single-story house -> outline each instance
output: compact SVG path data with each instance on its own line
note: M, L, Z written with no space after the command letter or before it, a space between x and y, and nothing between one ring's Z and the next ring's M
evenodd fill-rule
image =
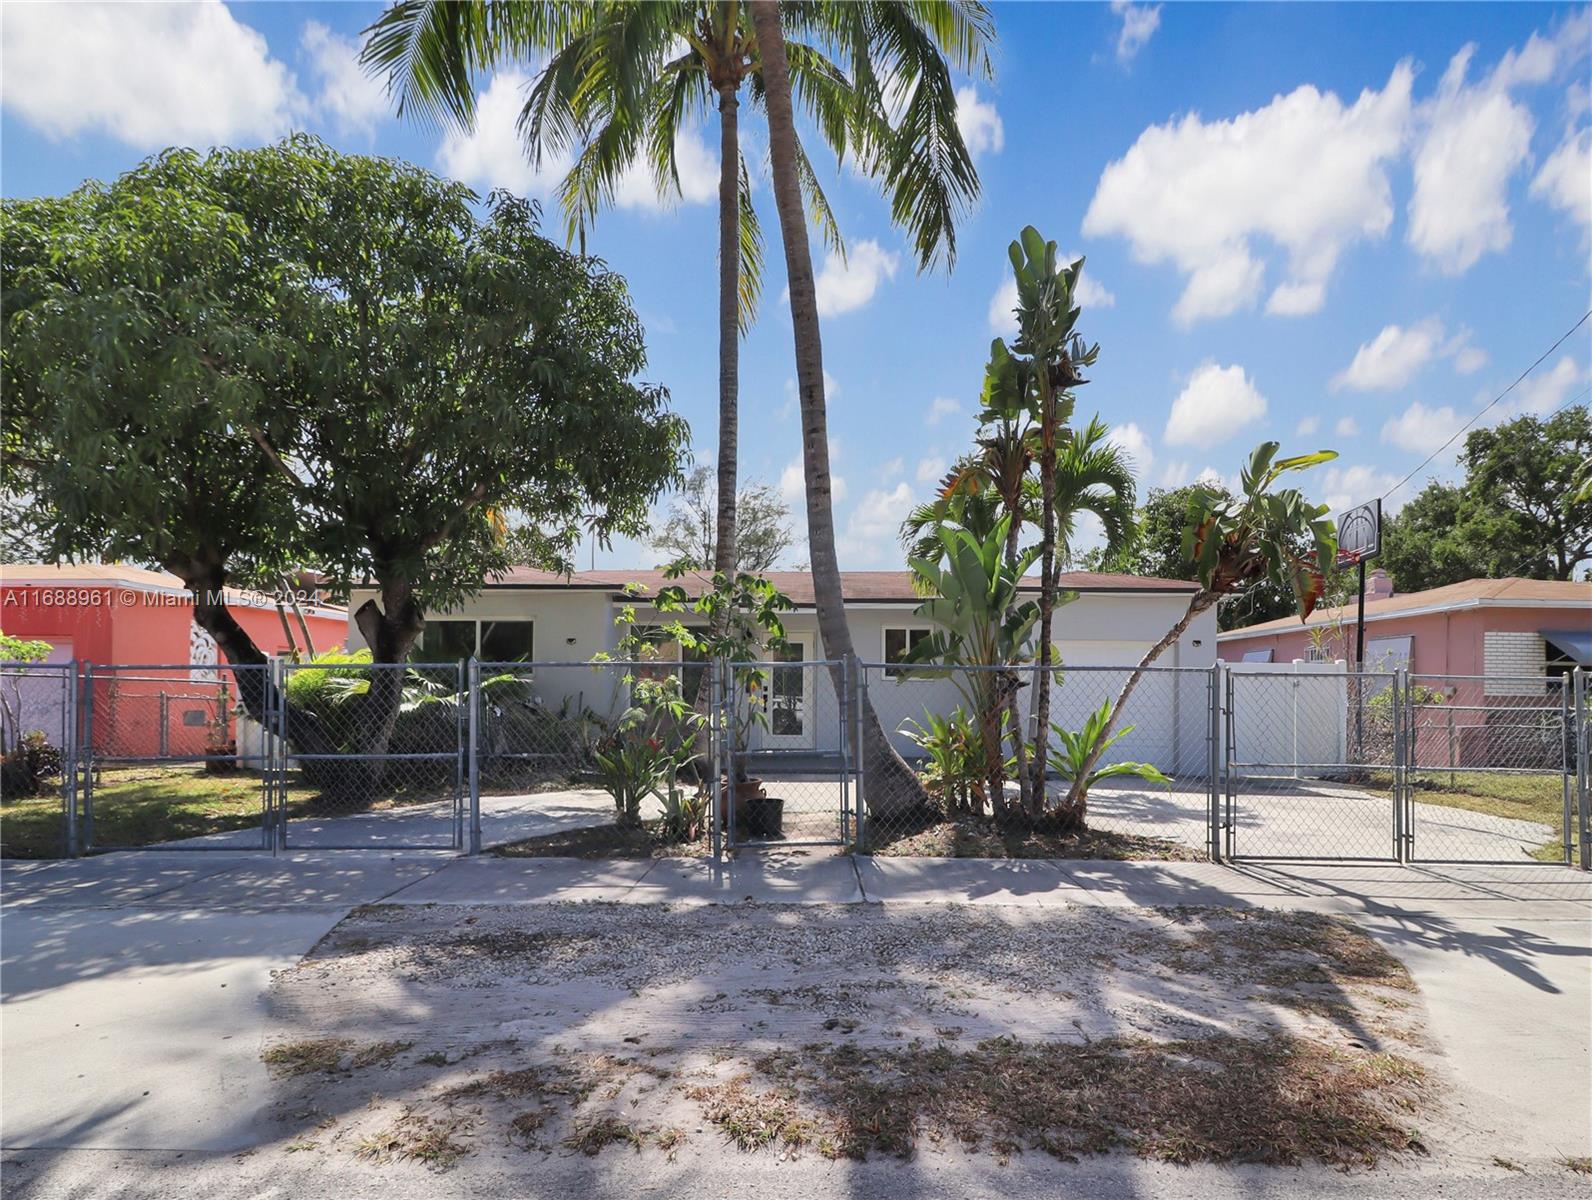
M644 599L669 583L658 570L600 570L561 575L518 567L454 609L428 615L418 657L448 661L475 655L483 662L569 663L535 669L537 697L550 708L573 703L600 710L613 704L591 668L580 666L599 653L614 653L624 632L615 623L625 606L635 605L638 625L660 620ZM1129 667L1183 615L1196 585L1180 581L1075 571L1062 577L1078 599L1055 610L1053 637L1068 668ZM845 571L842 586L854 646L861 663L882 664L868 673L869 695L877 713L905 751L910 745L900 727L928 709L949 713L960 698L953 680L900 679L882 666L900 659L932 627L913 613L922 602L908 572ZM839 747L840 708L826 670L794 669L770 673L770 725L753 733L755 748L826 752ZM1183 688L1144 686L1144 704L1160 707L1154 728L1169 741L1161 761L1176 765L1184 741L1203 755L1205 682L1189 671ZM794 660L823 659L812 578L809 572L773 571L766 577L795 604L784 620ZM1203 613L1158 661L1159 667L1208 668L1215 664L1216 627L1214 610ZM1057 706L1057 718L1075 728L1124 673L1072 671L1067 682L1075 703ZM376 593L356 587L350 598L350 614ZM349 623L349 646L363 644L357 628ZM701 579L678 580L689 592L702 586ZM626 594L631 583L646 589L639 599ZM1186 710L1186 720L1170 722L1173 710ZM688 690L693 675L689 663L682 665ZM1151 737L1149 720L1139 737Z
M1387 572L1377 569L1368 576L1365 610L1365 661L1368 669L1390 670L1402 667L1417 675L1527 677L1562 674L1578 665L1592 665L1592 583L1515 578L1471 580L1414 593L1396 593ZM1228 662L1271 662L1353 660L1355 647L1356 605L1317 609L1306 622L1287 617L1219 634L1219 657Z

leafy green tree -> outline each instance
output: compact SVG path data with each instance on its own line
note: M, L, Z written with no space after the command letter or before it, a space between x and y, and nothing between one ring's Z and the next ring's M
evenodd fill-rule
M860 165L890 171L892 212L898 223L910 217L920 258L938 243L948 257L953 244L944 241L961 212L978 194L978 179L955 122L956 100L947 57L961 70L988 75L992 29L985 7L972 2L792 5L793 20L809 12L829 23L823 37L843 56L842 65L869 101L866 112L882 108L887 85L900 114L891 124L871 123L855 150ZM752 0L751 9L763 83L774 199L784 248L801 419L808 536L818 621L827 657L853 658L854 650L845 613L835 545L822 348L814 274L803 200L792 69L781 6L773 0ZM860 715L863 767L878 786L869 788L869 805L876 817L918 806L925 797L917 777L896 753L869 703Z
M717 560L716 481L712 468L699 467L688 476L684 485L674 497L663 525L652 534L652 547L667 554L670 562L684 561L694 570L709 570ZM771 569L793 544L789 509L773 488L761 482L743 487L736 504L736 569L756 575Z
M1578 497L1577 472L1592 450L1592 422L1586 405L1575 405L1545 419L1527 415L1488 429L1473 430L1467 437L1461 460L1474 504L1473 521L1485 513L1497 513L1512 518L1525 538L1515 559L1526 566L1507 573L1569 581L1579 566L1592 558L1592 498Z
M646 362L641 329L622 280L540 236L533 205L495 193L478 216L473 192L405 163L339 154L308 137L256 150L166 151L111 184L90 184L64 198L6 202L3 224L7 491L31 493L50 513L51 553L155 561L179 576L195 596L195 615L234 664L262 663L265 657L228 611L223 589L235 565L280 572L300 560L317 562L338 588L373 579L380 594L355 614L377 662L402 662L420 634L426 608L451 604L507 565L501 513L512 508L544 533L548 555L568 555L584 522L600 536L644 531L649 502L675 479L688 434L662 389L634 381ZM380 742L391 713L374 720L369 736ZM247 690L243 700L256 712L264 696Z

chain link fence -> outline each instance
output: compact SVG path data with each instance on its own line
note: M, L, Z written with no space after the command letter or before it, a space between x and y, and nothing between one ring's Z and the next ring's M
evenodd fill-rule
M888 855L1300 858L1408 861L1579 861L1589 853L1587 674L1482 678L1347 671L1342 664L1152 668L1139 674L1119 715L1112 710L1135 671L1113 666L954 668L817 660L723 664L659 659L633 662L167 664L163 665L0 664L0 799L6 855L31 857L156 846L174 850L469 849L569 829L616 825L648 833L669 853L724 853L809 844ZM1048 719L1040 737L1040 679L1049 679ZM1045 757L1043 790L1035 789L1036 753Z
M78 678L74 663L0 663L0 847L0 857L54 857L75 852L77 796L76 748Z

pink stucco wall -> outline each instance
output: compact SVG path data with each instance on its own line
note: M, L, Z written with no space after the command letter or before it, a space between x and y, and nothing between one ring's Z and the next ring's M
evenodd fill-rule
M1484 671L1484 633L1582 629L1589 619L1585 609L1550 607L1511 608L1490 606L1463 608L1440 613L1390 617L1365 624L1367 643L1376 638L1408 636L1412 638L1410 672L1417 674L1456 675L1481 675ZM1303 625L1286 631L1220 639L1217 654L1223 661L1240 662L1246 651L1271 648L1274 662L1286 662L1305 658L1311 642L1310 633ZM1353 658L1355 630L1352 613L1340 629L1328 635L1327 648L1330 657Z

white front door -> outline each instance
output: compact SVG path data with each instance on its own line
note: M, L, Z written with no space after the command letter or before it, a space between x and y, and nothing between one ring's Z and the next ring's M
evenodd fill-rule
M767 726L762 735L762 743L766 748L789 749L810 749L817 745L813 695L814 666L771 666L767 686ZM798 664L811 659L812 635L798 634L788 637L789 646L785 651L770 653L770 660Z

